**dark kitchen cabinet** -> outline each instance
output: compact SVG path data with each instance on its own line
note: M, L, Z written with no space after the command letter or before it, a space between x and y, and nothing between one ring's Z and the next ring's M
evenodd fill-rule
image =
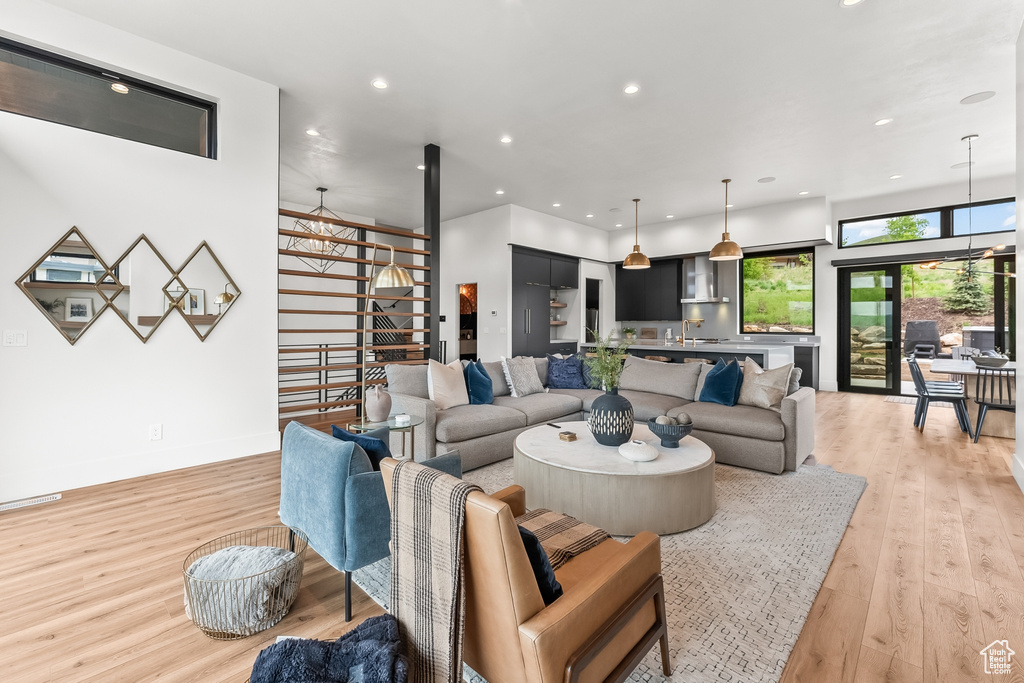
M543 356L548 353L550 342L550 305L549 290L547 286L530 285L519 283L512 286L512 356Z
M549 287L551 282L551 261L549 257L528 253L513 251L512 256L512 276L513 284L524 284Z
M667 259L653 262L651 268L639 270L624 269L621 265L616 265L616 311L615 320L620 321L640 321L677 320L681 318L682 265L680 259Z
M553 289L577 289L579 285L579 262L575 260L565 260L558 258L550 258L550 287Z

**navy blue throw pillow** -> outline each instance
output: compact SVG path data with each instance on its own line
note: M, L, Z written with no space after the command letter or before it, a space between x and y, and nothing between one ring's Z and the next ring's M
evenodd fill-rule
M576 357L580 359L582 370L582 377L584 388L596 388L600 389L601 387L599 383L595 387L595 382L591 375L589 368L587 366L584 354L580 353Z
M381 459L391 457L389 446L389 429L384 427L361 434L356 434L345 430L335 425L331 425L333 437L345 441L353 442L360 446L366 453L374 470L379 472Z
M539 587L545 606L549 605L563 595L563 590L556 578L548 557L540 542L532 532L520 526L518 528Z
M742 382L742 370L738 363L732 360L726 363L723 359L719 359L715 366L707 374L703 388L699 398L700 402L711 402L729 406L735 405L739 394L740 386Z
M464 374L470 405L476 405L493 404L494 399L493 390L493 382L480 361L466 363L464 370Z
M560 359L548 354L547 359L548 363L547 382L548 388L569 389L583 389L587 388L583 378L583 365L581 359L575 355Z

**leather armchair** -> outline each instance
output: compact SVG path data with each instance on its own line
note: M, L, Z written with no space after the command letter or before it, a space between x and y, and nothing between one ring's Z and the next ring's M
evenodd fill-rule
M282 445L280 516L282 523L302 530L308 537L310 546L334 568L345 573L345 621L351 620L351 572L390 555L390 514L381 473L373 470L366 453L356 444L339 440L293 420L285 429ZM428 465L461 479L461 458L457 452L433 458Z
M475 491L468 496L466 511L465 550L466 604L464 662L491 683L514 682L545 683L585 681L623 681L655 644L660 641L663 670L667 676L671 673L665 615L659 537L644 531L625 543L611 539L570 561L555 572L564 592L561 597L545 607L514 518L525 512L525 490L515 485L489 496ZM380 466L390 504L392 476L397 460L385 459Z

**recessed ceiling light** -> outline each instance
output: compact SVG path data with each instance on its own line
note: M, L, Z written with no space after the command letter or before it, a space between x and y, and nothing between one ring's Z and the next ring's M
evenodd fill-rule
M316 137L321 135L318 131L312 128L306 130L306 134L313 137Z
M424 171L425 169L425 165L421 165L423 164L416 166L417 170Z
M874 126L883 126L893 122L894 118L883 118L874 122Z
M997 94L993 91L984 91L967 96L959 102L964 105L975 104L990 99Z
M674 218L674 215L669 214L671 215L666 215L666 219L670 219Z
M894 174L890 176L889 177L890 180L894 180L899 179L903 177L901 174Z
M809 191L801 191L797 194L800 196L805 196L809 194Z
M504 194L504 190L499 189L494 192L498 195L502 195Z
M960 169L967 168L974 165L976 162L960 162L950 167L955 170Z
M588 214L587 213L586 218L593 218L594 216L594 214Z
M615 226L616 228L620 228L624 226L622 225L624 224L619 223L615 224Z
M512 138L511 137L506 135L500 138L500 142L506 144L508 144L512 142Z
M128 86L124 84L119 82L111 83L111 90L120 94L128 94L129 90Z
M840 7L852 7L859 4L864 0L840 0Z
M388 87L388 83L384 79L378 78L371 81L371 85L375 88L380 89L385 89Z
M553 203L552 206L556 208L560 207L562 205L559 203Z
M623 92L628 95L636 94L640 89L638 85L634 84L629 84L624 88Z
M774 182L776 179L775 177L767 176L768 177L763 177L758 179L757 182L762 184Z

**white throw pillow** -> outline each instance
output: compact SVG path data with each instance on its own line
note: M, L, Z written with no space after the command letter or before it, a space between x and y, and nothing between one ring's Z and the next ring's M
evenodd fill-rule
M512 397L521 397L536 393L544 393L544 388L539 376L535 359L531 357L519 357L511 358L501 357L502 366Z
M466 386L461 362L457 360L447 365L443 365L437 361L429 360L427 374L428 394L438 410L444 410L452 407L469 404L469 398Z
M781 412L781 404L788 388L790 376L794 366L790 363L775 369L765 371L754 361L747 356L744 362L743 379L737 404L746 405L772 410L776 412Z

